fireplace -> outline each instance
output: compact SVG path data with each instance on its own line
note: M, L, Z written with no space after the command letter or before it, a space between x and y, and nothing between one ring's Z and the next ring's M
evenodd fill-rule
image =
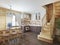
M30 26L24 26L24 32L29 32L30 30Z

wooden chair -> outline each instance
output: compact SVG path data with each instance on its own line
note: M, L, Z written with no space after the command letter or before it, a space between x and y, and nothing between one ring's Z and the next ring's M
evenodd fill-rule
M13 45L16 45L17 40L16 42L17 34L18 33L14 30L10 30L11 40L15 40L14 41L15 44Z
M0 32L0 44L2 45L2 44L4 41L2 37L3 32L1 30Z
M22 31L18 30L20 29L15 29L15 30L17 33L16 37L17 41L16 39L17 42L17 45L20 45L22 35Z
M1 36L0 39L0 45L4 45L2 44L6 45L5 41Z
M2 41L2 44L3 45L3 44L6 45L6 39L4 38L6 38L4 34L4 31L0 31L0 41Z
M20 30L16 30L17 32L17 36L19 39L22 35L22 31Z
M11 38L14 38L12 39L16 38L17 32L14 30L10 30Z
M3 35L2 36L6 43L4 44L8 45L9 44L10 36L10 32L8 30L4 30L3 33Z

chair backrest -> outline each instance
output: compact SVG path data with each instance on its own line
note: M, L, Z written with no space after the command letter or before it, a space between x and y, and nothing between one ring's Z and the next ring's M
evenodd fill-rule
M3 34L3 31L0 31L0 34Z
M5 34L9 34L11 32L7 30L6 30L2 32Z
M16 30L10 30L10 34L16 33L15 34L17 33Z

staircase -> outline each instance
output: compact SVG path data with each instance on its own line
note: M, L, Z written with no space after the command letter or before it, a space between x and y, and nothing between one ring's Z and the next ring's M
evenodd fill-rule
M53 34L54 24L54 18L55 20L54 14L52 17L49 23L48 21L47 23L46 18L46 14L43 18L42 23L42 28L40 33L37 37L39 38L37 39L45 42L52 43L53 41L53 37L52 39Z
M48 24L45 24L44 28L43 26L43 31L42 29L39 36L38 34L38 39L43 41L51 43L53 39L52 39L50 31L51 31L50 28L50 23L46 23Z

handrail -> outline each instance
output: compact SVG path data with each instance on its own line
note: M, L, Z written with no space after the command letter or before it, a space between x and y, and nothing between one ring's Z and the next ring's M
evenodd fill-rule
M46 15L44 15L42 19L43 20Z
M42 27L47 23L46 16L45 14L42 19Z
M50 23L50 29L51 31L50 32L52 38L53 35L54 25L55 19L55 15L52 15L52 17L49 23ZM42 30L44 26L48 23L46 19L46 15L44 15L42 19Z

